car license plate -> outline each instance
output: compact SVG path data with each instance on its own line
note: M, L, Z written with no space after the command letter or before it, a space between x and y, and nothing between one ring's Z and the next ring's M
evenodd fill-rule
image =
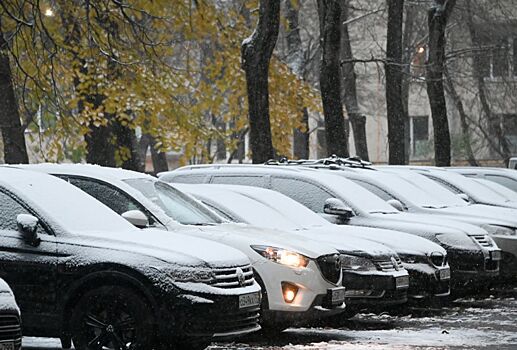
M330 289L331 297L331 301L332 305L339 305L343 303L345 299L345 294L346 288L344 287L340 287L336 288Z
M254 292L256 293L252 293L241 295L239 297L239 309L244 308L261 305L260 304L260 292Z
M440 280L443 280L450 279L451 275L450 270L450 268L444 268L439 270L439 276Z
M15 349L14 344L15 343L0 343L0 350L13 350Z
M395 279L396 289L402 288L406 288L409 287L409 276L400 276Z
M498 261L502 259L501 251L491 251L491 259L495 261Z

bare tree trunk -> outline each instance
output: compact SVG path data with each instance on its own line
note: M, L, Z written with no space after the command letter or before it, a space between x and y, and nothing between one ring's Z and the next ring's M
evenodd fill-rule
M443 80L444 72L445 48L446 44L445 33L446 26L450 15L456 2L455 0L435 0L433 6L429 9L428 14L429 39L428 42L428 61L426 67L427 71L426 78L427 91L432 114L434 134L435 162L436 166L450 166L451 162L451 142Z
M385 69L386 71L386 98L387 110L388 132L389 154L389 164L406 164L405 137L406 120L407 118L403 104L403 79L402 56L403 51L402 40L404 0L388 0L388 13L387 36L386 53L387 57Z
M349 4L350 0L345 0L341 9L341 20L342 24L341 39L341 57L344 62L341 67L342 73L342 99L345 105L354 136L354 143L357 157L358 156L364 160L369 160L366 132L366 116L360 113L357 96L356 77L353 60L353 53L350 41L350 37L347 23L349 8Z
M268 77L270 60L278 37L280 16L280 1L276 0L260 0L259 13L259 18L257 26L251 37L244 41L241 48L242 66L246 74L249 113L250 133L250 145L253 163L262 163L274 157L274 151L270 126L269 105Z
M457 92L451 77L445 65L444 70L448 91L450 95L454 101L458 112L460 117L461 126L463 139L465 143L466 153L468 162L472 166L479 166L479 165L475 158L474 153L471 146L471 141L468 123L467 120L468 118L463 105L461 98Z
M304 57L299 25L299 16L300 0L285 0L285 14L288 26L286 36L287 45L288 49L287 64L296 75L304 79L306 62ZM293 154L295 158L302 159L307 159L309 156L309 124L308 111L306 107L302 107L302 114L303 118L302 121L303 129L294 128L293 133Z
M327 150L329 154L335 154L342 157L349 157L347 134L346 135L345 123L341 98L341 80L340 57L341 35L341 8L339 0L318 0L318 4L320 27L320 38L322 50L322 55L320 71L320 88L323 107Z
M414 49L411 41L414 34L416 17L415 5L409 5L405 7L403 40L402 65L403 74L402 81L402 102L405 120L404 136L405 152L405 163L409 164L410 160L411 148L410 121L409 112L409 96L411 81L411 61Z
M486 93L486 86L482 72L483 64L478 54L474 53L473 58L473 73L477 87L482 111L485 117L490 135L495 135L497 139L497 143L490 139L487 139L489 145L503 160L507 160L511 155L510 146L504 136L499 120L494 121L494 116L491 110L488 97ZM467 0L467 23L472 44L478 46L478 39L473 21L471 2Z
M0 110L0 126L4 147L4 159L5 163L12 164L29 163L28 156L25 140L24 129L22 126L19 113L18 104L15 93L12 79L13 79L8 52L7 44L2 31L0 22L0 99L1 103Z

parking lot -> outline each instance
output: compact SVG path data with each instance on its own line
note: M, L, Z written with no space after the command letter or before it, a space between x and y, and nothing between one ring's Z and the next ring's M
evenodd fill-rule
M259 336L244 340L240 343L228 343L216 344L208 349L212 350L229 349L235 350L246 349L267 350L290 349L301 350L354 349L392 349L396 350L427 349L517 349L517 287L498 291L480 298L459 299L451 305L440 310L413 309L407 314L399 316L361 314L335 328L290 329L274 339L265 339ZM60 349L59 342L52 339L24 338L23 348L35 350L53 350Z

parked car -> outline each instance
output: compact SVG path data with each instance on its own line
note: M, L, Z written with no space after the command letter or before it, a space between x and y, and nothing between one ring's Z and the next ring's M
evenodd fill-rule
M213 165L186 166L174 171L159 174L161 180L170 182L234 184L268 188L279 192L299 202L333 223L389 229L414 234L430 240L446 249L451 269L451 287L474 291L473 283L485 284L499 275L499 264L497 258L500 251L484 230L474 226L400 212L380 198L351 181L334 173L303 167L267 165ZM329 205L338 211L325 210Z
M450 269L448 265L446 251L438 245L420 237L399 232L372 228L333 225L301 204L275 191L247 186L221 185L203 185L175 184L176 187L186 191L227 217L231 220L269 227L280 227L285 230L331 244L355 264L347 264L343 266L344 284L347 288L347 306L365 307L374 307L380 303L391 302L391 290L381 290L372 294L371 285L378 290L381 286L400 285L396 280L401 278L396 265L392 268L389 263L393 258L409 271L410 279L408 297L413 300L438 302L449 296ZM357 262L368 259L370 263L364 262L365 267L369 266L369 269L361 268ZM396 283L391 283L392 274L395 273ZM240 205L247 200L247 205ZM384 283L387 279L390 283ZM373 295L378 295L376 299ZM386 247L390 248L387 252Z
M70 347L72 338L76 349L102 348L107 349L150 349L159 344L172 344L189 348L203 348L214 338L242 335L259 330L260 287L256 282L248 259L241 253L224 245L178 233L138 229L90 196L57 178L36 172L0 166L0 277L5 279L14 290L23 318L25 336L60 337L64 347Z
M343 284L347 289L345 293L348 315L353 315L359 310L383 310L386 305L404 304L407 300L407 292L409 285L409 276L396 252L380 244L351 236L347 237L341 233L331 229L323 230L303 225L298 221L294 222L282 211L278 211L265 203L256 200L254 196L247 193L243 193L229 185L195 185L175 184L174 186L193 195L207 205L231 221L245 223L268 228L280 228L284 231L292 232L292 237L301 236L331 245L341 253L343 276ZM300 214L293 205L292 200L273 191L271 200L277 200L275 194L283 198L276 202L294 215L304 215L306 209L310 213L316 215L304 207ZM237 186L253 191L258 191L262 189L241 186ZM300 206L297 202L293 204Z
M494 182L506 187L512 191L517 192L517 172L512 169L496 168L470 167L460 168L461 167L455 168L448 168L449 172L450 171L456 172L470 178L479 178Z
M22 338L21 317L19 308L17 304L13 293L10 287L4 280L0 279L0 349L5 350L17 350L21 349Z
M157 227L211 240L229 245L241 251L249 257L257 279L264 291L262 319L262 325L269 330L281 330L292 325L303 324L313 319L325 317L344 312L345 288L341 287L342 282L339 252L331 246L301 237L297 238L286 232L225 223L223 219L191 197L152 176L126 170L89 165L73 164L64 165L50 164L29 165L28 168L52 174L71 183L92 196L123 216L131 220L125 213L134 209L146 214L141 222L132 221L141 227Z
M517 204L517 192L515 192L508 188L495 182L481 178L473 178L472 180L486 188L494 193L498 194L498 195L503 197L506 201L511 202L516 202Z
M517 169L517 158L515 157L513 157L509 159L508 167L509 169L513 169L513 170Z

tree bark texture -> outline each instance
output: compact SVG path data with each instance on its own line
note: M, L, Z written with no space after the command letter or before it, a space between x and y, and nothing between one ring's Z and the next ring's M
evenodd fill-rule
M274 158L274 151L270 124L269 105L268 77L270 60L278 37L280 16L280 0L261 0L259 7L259 19L257 25L251 37L244 41L241 48L242 67L245 71L247 86L250 132L250 145L253 163L263 163L270 159Z
M406 121L407 117L403 103L403 78L404 72L402 63L403 45L403 24L404 0L387 0L388 8L387 38L386 51L387 58L385 67L386 75L386 94L389 152L389 164L396 164L394 165L406 164L405 135Z
M341 35L341 8L340 1L336 0L318 0L318 4L320 27L320 38L322 53L320 72L320 86L323 109L327 150L330 155L334 154L341 157L349 157L348 145L341 95L341 78L340 57Z
M24 133L24 129L21 123L18 106L13 84L12 75L7 44L0 27L0 120L0 126L4 147L4 163L11 164L29 163L28 156Z
M428 26L429 30L428 49L428 58L426 66L426 80L427 92L431 109L434 134L435 164L438 166L450 166L451 162L451 141L448 120L443 78L444 74L445 48L446 44L445 31L449 16L455 4L455 0L435 0L433 5L428 11Z
M288 27L287 28L286 39L288 51L287 63L291 70L299 77L304 78L306 62L305 61L300 33L299 22L299 15L300 1L285 0L285 15ZM302 107L302 122L303 128L295 128L293 131L293 154L296 159L309 159L309 122L308 111L306 107Z
M348 24L344 23L348 20L349 4L350 0L346 0L342 2L341 15L341 21L342 25L341 32L341 58L346 62L341 66L342 74L342 100L345 105L354 136L354 143L357 156L364 160L369 160L366 132L366 116L360 113L357 96L356 77L353 60L353 55L348 28Z

